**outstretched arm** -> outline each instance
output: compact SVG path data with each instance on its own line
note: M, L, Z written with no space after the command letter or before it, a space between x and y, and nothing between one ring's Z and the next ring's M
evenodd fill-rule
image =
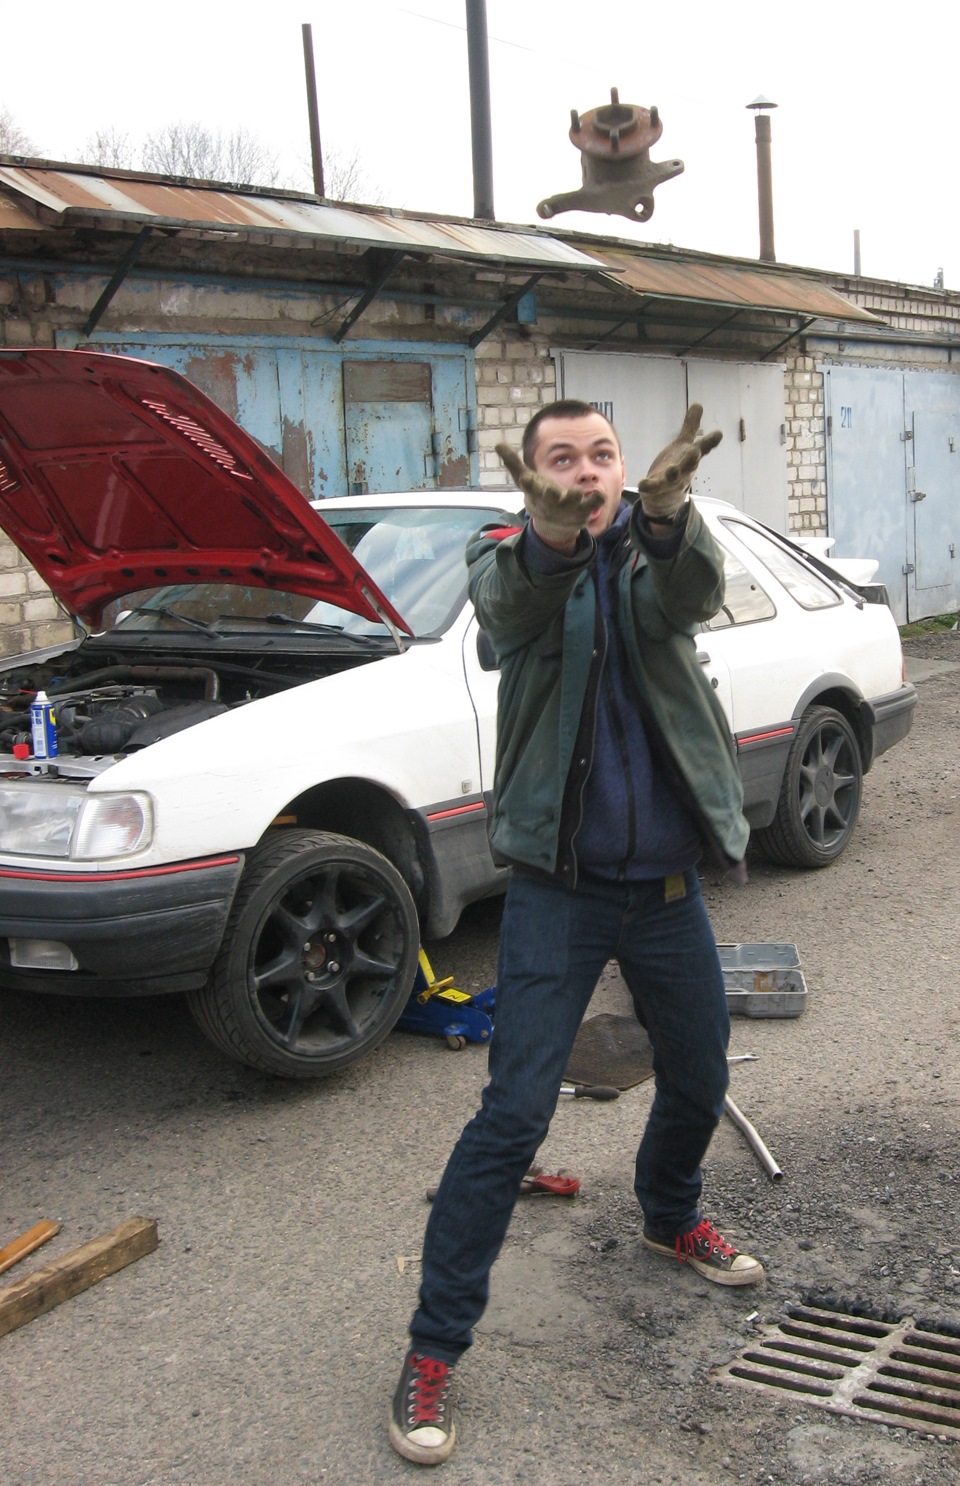
M657 454L645 478L638 483L638 493L643 511L651 522L672 525L685 500L702 457L716 447L723 438L719 429L705 434L698 431L703 413L702 405L694 402L688 409L678 436Z
M515 483L523 493L525 506L537 535L550 546L569 551L575 550L580 530L585 527L590 516L603 502L603 496L596 491L586 492L576 487L566 488L532 470L512 448L502 443L495 447Z

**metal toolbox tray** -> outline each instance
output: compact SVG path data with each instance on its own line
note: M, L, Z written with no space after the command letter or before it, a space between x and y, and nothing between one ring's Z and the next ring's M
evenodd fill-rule
M796 946L784 943L718 944L729 1014L753 1017L792 1017L800 1015L805 1008L807 991Z

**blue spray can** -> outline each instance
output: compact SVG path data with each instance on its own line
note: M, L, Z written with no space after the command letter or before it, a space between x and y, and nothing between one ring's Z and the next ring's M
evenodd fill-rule
M39 759L49 759L57 756L58 750L55 704L48 699L44 690L38 690L30 708L33 755Z

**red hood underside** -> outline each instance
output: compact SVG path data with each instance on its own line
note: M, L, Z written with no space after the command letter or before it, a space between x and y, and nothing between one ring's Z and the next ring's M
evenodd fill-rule
M0 353L0 525L62 602L88 624L97 625L106 603L137 590L178 582L217 581L292 591L328 601L377 622L384 615L407 634L409 627L303 495L259 446L201 391L172 369L125 357L79 351L25 350Z

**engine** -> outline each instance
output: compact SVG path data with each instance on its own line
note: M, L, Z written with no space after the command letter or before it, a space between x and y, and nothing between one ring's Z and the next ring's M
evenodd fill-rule
M279 653L272 647L269 659L251 649L218 653L214 666L181 652L139 650L134 659L98 638L72 651L0 672L0 757L12 754L17 745L31 746L30 704L40 688L56 706L58 756L94 759L131 753L233 708L375 658L350 651L332 655L312 646L299 654Z
M167 736L228 710L227 704L216 695L194 700L168 699L168 689L161 684L149 685L139 682L87 686L62 690L52 685L49 695L56 708L58 754L63 756L115 755L141 749ZM31 744L30 709L31 694L0 688L0 754L12 753L16 744Z

